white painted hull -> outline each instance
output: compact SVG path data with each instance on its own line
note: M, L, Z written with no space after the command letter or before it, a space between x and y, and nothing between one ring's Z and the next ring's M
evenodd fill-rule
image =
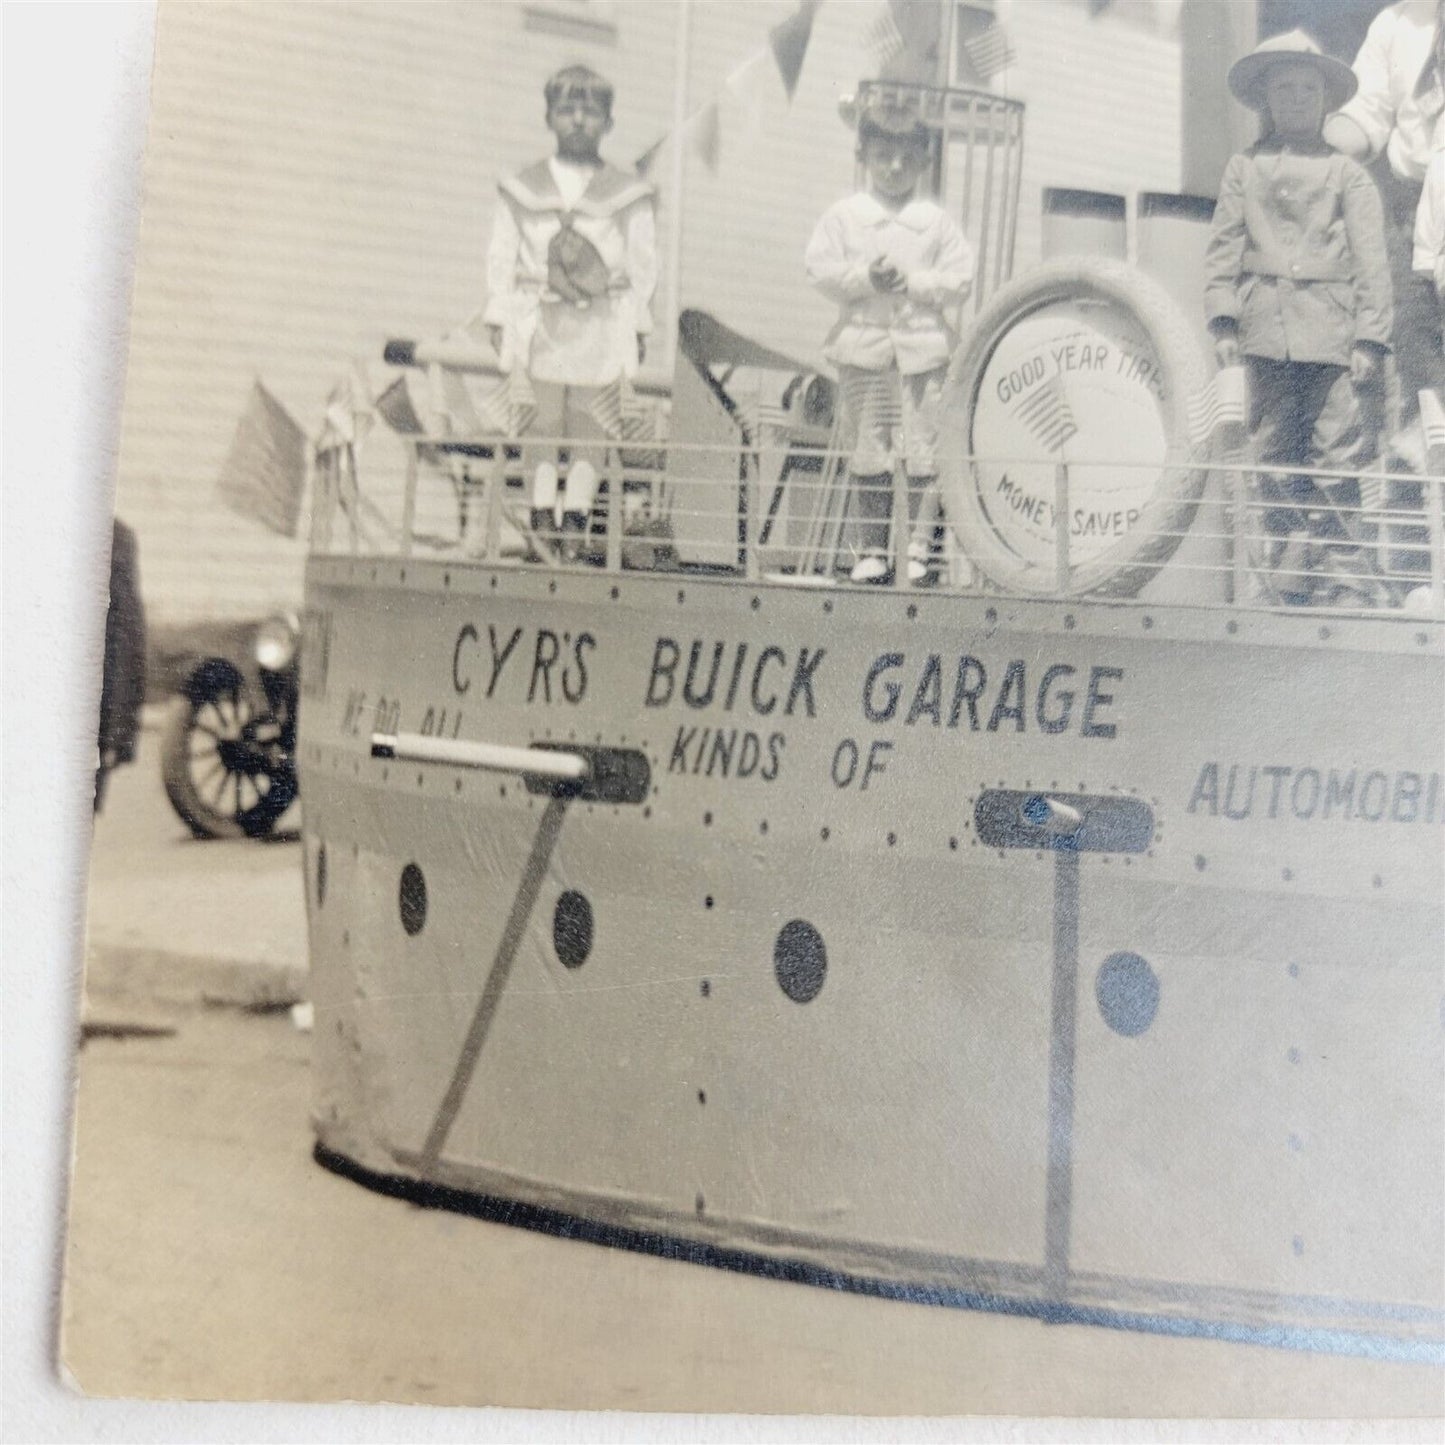
M430 1199L637 1247L911 1297L1088 1321L1429 1358L1445 1353L1445 1126L1441 1102L1442 640L1438 624L847 591L673 576L315 558L309 566L301 756L316 1031L316 1133L325 1159ZM518 746L584 744L640 751L651 769L645 803L556 799L517 776L371 757L372 734L399 732ZM981 840L979 798L997 789L1135 800L1154 825L1141 850L1073 854L1071 885L1058 853ZM1076 938L1061 950L1055 887L1077 887ZM778 936L794 920L815 928L827 957L782 948Z

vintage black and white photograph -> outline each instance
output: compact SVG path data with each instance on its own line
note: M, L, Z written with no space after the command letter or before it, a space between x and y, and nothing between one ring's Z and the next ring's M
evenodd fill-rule
M56 1352L64 1379L89 1396L874 1416L1431 1418L1445 1414L1445 360L1445 0L219 0L159 5L119 439L98 727L71 1178Z

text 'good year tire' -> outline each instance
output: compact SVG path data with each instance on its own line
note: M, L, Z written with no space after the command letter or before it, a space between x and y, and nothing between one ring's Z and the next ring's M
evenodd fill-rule
M1203 395L1209 378L1197 331L1162 287L1125 263L1071 256L1039 267L997 293L975 320L951 367L941 407L941 461L947 514L962 549L993 583L1009 591L1032 595L1134 596L1173 554L1192 521L1207 479L1208 441L1195 442L1191 434L1191 405ZM1118 539L1071 563L1063 579L1053 565L1026 558L1007 543L989 515L982 493L974 428L981 390L993 356L1013 329L1050 308L1071 306L1107 310L1148 339L1159 392L1157 404L1165 444L1156 484L1135 523Z

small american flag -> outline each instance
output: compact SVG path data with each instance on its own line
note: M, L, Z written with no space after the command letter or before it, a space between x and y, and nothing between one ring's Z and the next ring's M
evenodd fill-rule
M843 400L846 413L861 426L882 427L896 427L901 424L902 416L901 384L898 373L892 370L876 372L849 369L843 376Z
M487 431L506 436L517 436L526 432L535 418L537 408L534 394L528 381L520 372L514 372L480 398L476 410L481 426Z
M863 40L864 44L872 54L877 65L881 68L904 51L906 43L892 13L891 7L885 4L864 31Z
M1056 375L1029 395L1016 410L1016 414L1032 434L1051 451L1060 451L1066 442L1078 433L1078 429L1064 393L1063 376Z
M656 418L654 409L638 397L626 377L618 377L615 381L601 388L589 407L589 412L610 438L631 441L656 440Z
M1017 63L1017 54L1003 26L997 22L993 22L977 34L963 41L963 47L975 71L982 80L988 81Z
M1244 410L1245 389L1242 368L1225 368L1190 399L1188 411L1191 440L1196 447L1205 447L1217 433L1224 433L1223 440L1230 445L1242 443L1245 423Z

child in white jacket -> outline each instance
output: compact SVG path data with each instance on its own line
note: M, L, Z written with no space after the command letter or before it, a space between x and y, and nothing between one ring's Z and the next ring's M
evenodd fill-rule
M910 501L909 581L921 582L928 576L932 534L936 524L938 411L945 373L958 338L945 313L968 296L974 275L974 254L960 227L936 202L914 196L930 155L930 132L917 111L893 104L866 108L858 122L859 156L867 175L867 189L832 206L820 220L807 249L805 263L810 282L841 307L839 317L826 342L825 356L837 365L844 408L858 429L850 466L861 530L861 555L851 574L855 582L884 583L892 577L888 549L893 465L900 451L908 473Z

